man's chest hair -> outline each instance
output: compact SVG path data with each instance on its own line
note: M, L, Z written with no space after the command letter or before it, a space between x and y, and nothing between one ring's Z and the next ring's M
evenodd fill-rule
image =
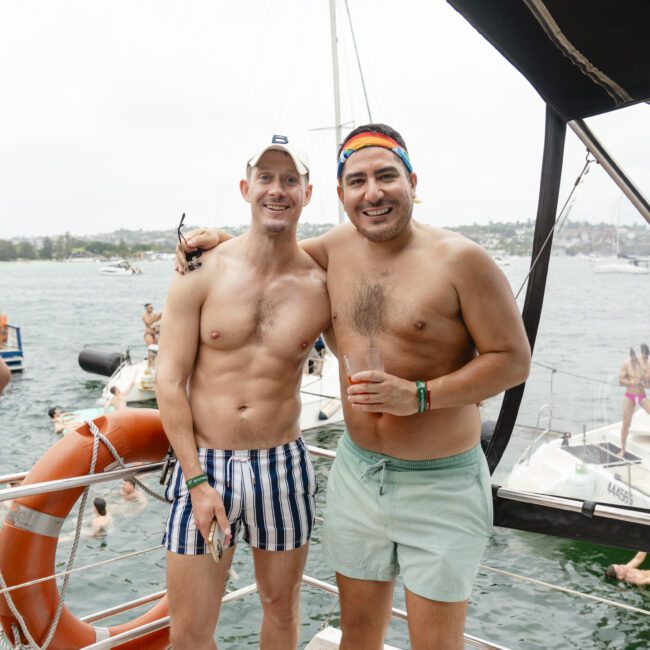
M361 280L354 283L347 304L347 316L351 325L359 334L370 337L377 335L387 330L388 316L388 306L387 289L381 282L369 280Z
M218 332L218 336L213 340L218 347L236 342L241 345L247 342L261 343L280 337L288 341L297 336L311 335L314 328L314 338L318 333L318 329L329 308L327 296L323 288L316 290L313 284L309 287L303 283L299 286L282 286L278 284L261 287L234 282L220 287L218 291L213 291L204 304L201 313L201 328L204 333Z
M390 276L359 279L346 282L342 288L342 299L335 302L336 319L340 325L345 325L364 337L373 338L379 335L391 333L409 337L413 335L417 337L432 335L441 326L447 327L453 322L458 322L459 318L457 297L451 285L441 283L437 286L430 281L419 284L416 277L409 284L392 282Z

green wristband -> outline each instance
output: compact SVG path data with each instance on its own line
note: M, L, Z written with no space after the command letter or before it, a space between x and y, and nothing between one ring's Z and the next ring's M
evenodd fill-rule
M418 413L423 413L427 411L427 394L426 383L421 380L416 380L415 382L417 390L418 406Z
M208 481L208 475L203 473L187 480L186 483L187 489L190 490L195 487L203 483Z

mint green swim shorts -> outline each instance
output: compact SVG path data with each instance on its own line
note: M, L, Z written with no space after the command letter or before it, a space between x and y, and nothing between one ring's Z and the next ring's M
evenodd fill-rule
M336 572L351 578L379 581L391 581L400 573L408 590L428 599L446 602L467 601L492 527L492 501L489 469L480 445L458 455L433 460L405 461L357 447L346 431L338 443L336 458L329 473L324 524L323 545L326 563Z

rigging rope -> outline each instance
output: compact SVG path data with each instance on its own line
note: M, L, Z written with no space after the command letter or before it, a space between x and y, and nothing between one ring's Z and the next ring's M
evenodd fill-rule
M515 578L554 590L596 601L605 604L630 611L648 616L650 616L650 611L639 608L616 601L596 596L536 579L523 576L501 569L481 564L480 568L505 575L509 577Z
M541 247L519 289L516 294L515 298L517 300L523 288L526 284L531 274L535 268L551 237L555 230L560 228L562 218L568 218L569 211L565 210L580 182L587 172L589 167L593 162L598 162L593 158L590 159L590 154L588 150L585 160L585 164L581 172L578 176L571 191Z
M617 387L620 385L614 382L610 382L600 379L598 379L578 374L568 371L560 370L552 366L533 360L532 364L552 371L560 374L564 374L570 376L587 381L598 383L609 386Z
M349 24L359 71L362 86L367 110L370 124L373 122L366 88L365 81L358 50L353 26L348 0L345 0L345 5L348 17Z
M323 398L341 401L342 398L339 396L327 395L315 392L312 392L304 390L300 390L300 393L303 394Z

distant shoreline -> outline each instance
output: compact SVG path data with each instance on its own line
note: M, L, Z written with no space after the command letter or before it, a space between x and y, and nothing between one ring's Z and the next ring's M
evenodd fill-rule
M162 231L122 230L83 237L67 234L51 237L14 238L7 240L0 239L0 261L65 259L76 256L97 257L106 261L117 258L141 260L154 255L172 254L179 238L176 229ZM608 256L615 256L618 250L621 256L650 257L650 228L646 223L617 227L610 223L598 223L566 221L554 235L553 248L554 254ZM510 222L492 222L486 225L477 224L444 228L458 233L478 243L493 255L530 256L534 235L534 220ZM332 223L316 224L303 223L298 225L297 235L299 240L319 236L334 227ZM235 236L243 233L248 226L243 225L235 227L219 226ZM183 230L188 232L197 226L189 226Z

